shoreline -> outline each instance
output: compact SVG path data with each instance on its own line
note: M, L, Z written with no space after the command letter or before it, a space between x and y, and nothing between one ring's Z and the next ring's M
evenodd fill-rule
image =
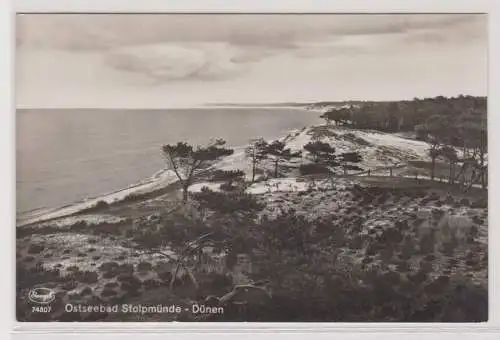
M45 223L59 219L81 215L94 210L96 205L101 201L106 202L108 206L114 207L127 202L143 199L147 200L155 198L168 193L173 189L171 187L179 182L176 176L169 169L163 168L154 172L153 175L136 183L111 192L105 193L92 197L65 204L59 207L47 208L36 208L24 213L19 213L16 217L16 227L27 227L35 225L39 223ZM290 130L278 137L270 140L285 140L297 132L308 128L312 126L306 126ZM244 156L244 150L249 144L231 147L236 152L228 157L238 158L238 156ZM227 167L221 159L211 170ZM250 169L243 168L244 171L249 171Z

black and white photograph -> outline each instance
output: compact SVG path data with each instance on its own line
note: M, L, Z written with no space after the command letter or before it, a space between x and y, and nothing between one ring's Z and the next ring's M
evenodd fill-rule
M198 13L22 13L15 15L16 299L16 319L20 322L268 322L484 323L488 321L488 14L457 13L289 14Z

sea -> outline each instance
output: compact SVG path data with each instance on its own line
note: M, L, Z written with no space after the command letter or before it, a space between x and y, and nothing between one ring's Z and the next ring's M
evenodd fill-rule
M252 138L262 137L269 140L285 136L289 131L320 123L319 113L299 108L217 108L154 109L17 109L16 116L16 210L18 217L38 211L66 206L120 190L158 174L165 166L161 150L162 145L183 141L196 145L203 145L217 138L224 138L231 147L244 147Z

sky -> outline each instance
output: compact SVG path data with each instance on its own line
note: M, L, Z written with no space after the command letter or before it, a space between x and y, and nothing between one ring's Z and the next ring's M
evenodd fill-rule
M16 19L16 106L20 108L154 108L199 106L208 103L237 103L304 102L328 100L396 100L438 96L487 95L487 16L479 14L345 15L334 14L302 15L99 14L19 14Z

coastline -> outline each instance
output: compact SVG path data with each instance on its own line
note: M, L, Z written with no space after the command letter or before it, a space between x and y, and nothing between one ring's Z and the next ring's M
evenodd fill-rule
M178 190L178 179L172 171L165 168L155 171L153 175L138 182L111 192L104 193L93 197L69 203L59 207L44 209L36 209L26 213L21 213L16 220L16 227L24 227L52 221L68 217L73 217L95 212L100 210L97 205L104 202L106 207L117 207L125 205L129 202L146 201ZM406 138L389 133L369 130L360 130L334 126L335 131L338 135L334 137L337 150L341 152L348 152L354 149L365 148L364 163L366 167L373 169L382 168L389 166L399 166L412 159L421 160L427 158L428 143ZM247 179L251 176L251 164L244 154L247 144L232 147L235 151L233 155L226 157L207 170L241 170L245 172ZM269 141L279 140L285 142L290 149L297 150L302 150L303 146L311 140L311 132L316 129L320 129L324 126L315 124L292 129ZM305 111L322 112L330 107L293 107ZM357 145L358 141L346 140L343 135L352 135L353 132L363 144ZM407 153L402 159L398 159L400 151ZM414 175L406 174L401 177L410 178ZM421 180L426 178L420 175Z
M170 170L164 168L155 171L153 175L138 182L119 189L92 197L65 204L63 206L50 208L39 208L23 213L19 213L16 219L16 227L23 227L51 221L63 218L79 215L94 208L101 201L110 206L119 204L129 200L142 199L150 199L164 194L172 190L171 186L177 184L178 180L174 173ZM234 154L219 162L208 170L239 168L246 172L252 171L249 165L244 166L245 160L244 150L249 144L232 147L235 151ZM295 133L308 128L310 126L305 126L301 128L290 130L283 135L271 140L285 140Z

